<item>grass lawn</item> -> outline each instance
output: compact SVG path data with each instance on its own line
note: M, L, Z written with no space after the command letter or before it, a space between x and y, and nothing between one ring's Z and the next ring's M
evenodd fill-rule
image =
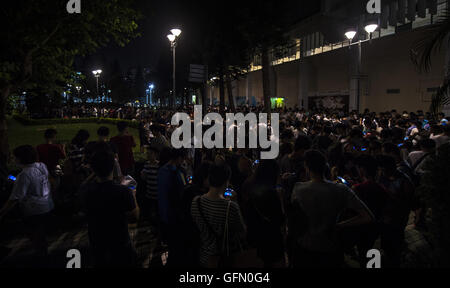
M88 141L97 141L97 129L101 126L107 126L110 130L111 136L117 135L117 129L115 125L107 124L86 123L74 124L59 124L49 125L29 126L25 126L10 117L7 121L8 125L8 136L10 151L21 145L30 145L35 146L44 143L44 139L43 135L45 130L52 127L58 131L57 138L57 143L62 143L69 144L79 130L84 129L90 133L90 137ZM141 153L139 154L140 146L138 130L133 128L128 128L138 146L134 148L135 155L139 158Z

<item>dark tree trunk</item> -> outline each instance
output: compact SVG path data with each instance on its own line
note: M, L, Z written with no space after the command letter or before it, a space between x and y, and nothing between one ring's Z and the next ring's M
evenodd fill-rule
M219 83L220 101L220 114L223 115L224 115L225 107L225 93L224 80L224 76L223 67L221 67L219 73Z
M2 168L6 168L6 164L8 160L9 156L8 130L7 126L6 117L6 110L7 100L9 96L11 90L11 86L7 85L1 89L0 102L0 165Z
M262 74L263 86L264 108L264 112L269 114L270 116L271 110L271 100L270 102L271 94L270 72L270 61L269 52L268 48L264 47L262 50Z
M232 113L236 113L235 105L234 101L232 85L232 78L229 71L227 71L226 80L227 90L229 106Z

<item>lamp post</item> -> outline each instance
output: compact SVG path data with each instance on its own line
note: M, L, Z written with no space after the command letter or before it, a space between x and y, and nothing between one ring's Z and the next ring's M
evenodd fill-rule
M152 105L153 99L153 90L155 86L153 85L155 84L150 84L149 87L150 94L148 99L147 101L147 105L148 103L149 107Z
M180 29L173 29L170 31L172 34L167 35L167 37L171 43L171 47L173 54L173 89L171 105L172 108L175 107L176 95L176 46L178 38L182 32Z
M97 88L97 95L98 99L100 98L99 91L99 78L102 72L102 70L96 70L91 72L93 73L95 78L96 78Z
M360 93L360 80L361 60L361 41L358 41L358 47L356 63L356 67L352 65L352 66L349 67L355 67L354 70L354 74L356 78L351 81L356 80L356 86L355 88L356 92L355 107L357 111L359 111ZM345 34L350 43L349 46L349 50L351 49L352 43L353 40L357 33L357 31L352 29L349 29Z
M82 87L81 86L77 86L75 87L78 92L78 96L79 100L81 99L80 96L80 92Z

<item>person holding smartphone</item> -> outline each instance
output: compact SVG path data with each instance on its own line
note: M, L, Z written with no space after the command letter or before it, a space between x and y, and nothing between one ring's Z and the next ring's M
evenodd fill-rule
M82 185L80 189L80 193L84 209L87 215L88 221L89 244L93 254L94 262L94 267L136 267L136 253L132 245L128 229L128 223L135 223L139 217L139 207L137 203L135 195L136 191L122 185L113 183L113 172L115 160L114 155L111 151L105 150L95 152L91 159L91 166L95 174L95 182Z
M36 150L31 145L19 146L13 151L17 164L22 168L22 172L17 176L11 195L6 203L0 211L0 222L6 214L18 204L22 213L26 231L31 241L37 261L37 265L44 265L45 258L48 254L48 245L46 239L46 227L48 223L48 219L51 212L54 208L54 204L51 195L50 183L48 179L49 173L45 164L37 162L38 159Z

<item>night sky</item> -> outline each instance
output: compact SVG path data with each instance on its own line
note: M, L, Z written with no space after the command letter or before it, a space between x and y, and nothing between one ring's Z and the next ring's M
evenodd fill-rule
M189 62L194 48L194 44L198 41L202 41L198 32L202 17L208 15L213 18L215 13L221 13L214 8L214 0L208 2L209 9L200 1L185 0L183 1L175 1L171 0L163 1L136 0L139 9L144 17L139 24L139 30L143 36L132 40L126 47L119 47L116 45L112 45L85 59L82 62L85 69L95 69L108 63L118 60L124 73L131 67L151 67L155 68L162 63L171 64L170 44L166 37L170 32L171 29L176 27L182 29L183 33L179 43L179 48L177 51L177 61L184 62ZM312 0L306 1L298 0L296 1L281 1L286 9L294 9L298 11L299 19L307 17L320 11L320 1L316 0ZM234 1L238 4L234 6L239 9L238 1ZM259 5L259 1L254 1L255 5ZM226 1L232 5L231 1Z

